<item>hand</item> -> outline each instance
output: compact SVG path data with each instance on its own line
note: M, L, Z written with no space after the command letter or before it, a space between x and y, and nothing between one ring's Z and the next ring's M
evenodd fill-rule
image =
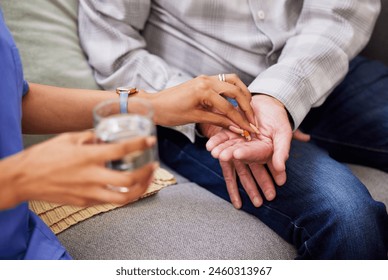
M175 87L164 90L149 97L155 109L156 123L162 125L170 126L191 123L209 123L226 128L233 126L247 130L253 133L252 127L248 124L254 122L254 115L250 104L251 100L251 95L248 89L236 75L229 73L226 77L226 82L220 82L216 76L201 76ZM234 99L238 102L241 113L228 101L223 97L229 97Z
M287 113L283 105L275 99L266 95L258 95L253 97L252 102L252 106L256 115L259 132L256 136L258 141L245 142L237 141L237 144L235 139L229 139L224 136L213 137L208 143L208 149L212 150L217 147L218 156L221 160L226 161L233 159L241 160L247 163L258 162L267 164L276 183L280 186L284 184L286 180L285 163L288 157L292 135L291 126L288 119Z
M79 133L67 133L32 147L22 152L0 161L1 172L0 176L2 184L0 188L0 210L15 206L23 201L32 200L42 200L56 203L83 206L100 203L108 203L124 204L137 199L142 195L151 182L155 168L155 164L149 164L133 172L122 172L109 169L105 167L105 162L122 158L125 155L134 151L147 149L156 143L155 138L137 138L132 140L109 144L92 144L95 135L91 132L83 132ZM106 189L107 184L115 186L124 186L129 188L129 192L124 194Z
M249 142L239 135L218 127L203 124L201 127L204 134L208 136L215 135L210 138L207 144L207 149L211 152L212 156L219 159L226 185L231 201L235 208L239 209L242 205L240 196L236 180L236 171L242 185L252 202L257 207L261 207L263 200L257 188L258 184L268 201L275 199L276 194L275 187L271 177L267 171L264 164L267 162L271 155L272 150L271 146L264 142L262 142L255 137ZM252 150L260 150L265 152L261 153L261 159L256 162L249 163L247 164L240 160L231 159L221 160L220 155L224 149L228 148L235 145L244 145L249 144Z
M259 162L254 162L247 164L239 160L234 160L224 161L220 160L220 164L226 184L229 195L232 203L236 209L240 209L242 205L240 196L236 180L236 171L238 175L241 183L253 204L257 207L261 207L263 200L257 188L257 184L262 191L266 199L270 201L274 199L276 195L275 186L272 179L265 166L265 164L270 157L271 146L265 147L266 143L262 143L255 137L252 138L252 142L247 142L240 136L229 131L211 125L203 124L201 127L204 134L209 136L214 135L207 144L207 149L211 152L213 157L218 158L223 149L229 145L221 146L224 144L215 145L217 142L222 143L222 141L229 141L229 144L237 145L237 143L241 143L241 145L250 145L253 150L257 150L266 151L266 153L261 153L261 158L258 158ZM298 130L293 133L293 138L300 141L306 142L310 140L310 136Z
M231 199L236 208L241 207L241 200L238 194L237 185L233 177L234 167L240 176L240 180L255 206L260 206L262 202L262 198L258 192L249 170L250 169L257 182L268 200L274 199L276 194L273 182L264 165L267 165L276 184L280 186L284 184L286 180L285 163L288 157L292 135L292 131L285 108L280 102L266 95L259 95L253 97L252 104L258 120L257 125L259 132L250 142L246 142L243 138L225 131L214 129L205 128L201 132L212 136L207 143L207 149L212 152L212 156L220 160L223 171L226 181L229 194L232 194Z
M302 130L296 129L293 134L293 139L303 142L307 142L310 141L311 137L309 134L306 134L301 131Z

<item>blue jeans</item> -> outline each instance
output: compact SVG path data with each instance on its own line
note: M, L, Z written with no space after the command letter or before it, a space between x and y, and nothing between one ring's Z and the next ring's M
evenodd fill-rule
M351 63L349 73L346 78L336 89L322 106L311 111L301 126L302 130L312 135L312 141L305 143L293 141L287 166L287 183L282 187L277 189L277 198L273 201L264 201L263 207L255 208L239 182L239 188L243 204L243 210L257 217L283 238L296 246L299 259L387 259L388 243L388 217L385 205L373 199L366 188L342 162L361 164L388 171L388 68L381 64L358 56ZM229 202L229 197L218 161L212 158L205 148L206 139L198 138L194 144L181 134L166 128L158 128L160 158L169 166L187 178Z

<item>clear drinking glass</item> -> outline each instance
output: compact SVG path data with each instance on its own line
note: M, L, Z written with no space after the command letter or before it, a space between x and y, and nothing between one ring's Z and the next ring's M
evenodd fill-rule
M99 104L93 109L94 124L96 136L99 142L109 143L112 142L116 142L142 136L156 136L156 130L155 125L153 122L153 109L150 103L142 99L134 97L130 97L128 100L128 108L126 113L120 113L120 99L110 99ZM154 147L145 150L131 153L120 159L109 162L107 162L107 166L112 169L122 171L131 171L151 162L158 160L158 156L157 145L152 146Z

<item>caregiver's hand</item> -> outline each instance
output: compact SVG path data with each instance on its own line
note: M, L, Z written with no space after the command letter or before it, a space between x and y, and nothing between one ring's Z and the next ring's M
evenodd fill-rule
M105 167L105 162L119 159L132 152L149 148L155 144L156 139L152 137L146 138L138 138L122 142L105 144L93 144L94 134L89 132L66 133L32 147L0 161L0 179L2 183L0 187L0 209L11 208L23 201L32 200L42 200L50 202L83 206L101 203L112 203L123 204L135 200L141 196L152 181L154 171L157 166L154 162L132 172L122 172L109 169ZM118 192L107 189L106 185L122 186L129 191L126 192Z

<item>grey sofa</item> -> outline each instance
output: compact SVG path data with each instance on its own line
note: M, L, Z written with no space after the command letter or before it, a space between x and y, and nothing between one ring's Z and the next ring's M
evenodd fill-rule
M176 174L178 184L164 189L156 195L121 208L95 216L68 229L57 236L75 259L293 259L296 255L295 249L257 219L247 213L236 210L228 203L195 184ZM77 35L77 0L45 0L23 1L1 0L1 5L8 24L13 33L21 52L26 77L29 81L68 87L98 88L93 79L91 71L80 48ZM374 198L388 204L388 174L369 168L351 165L351 169L367 186ZM388 0L383 0L384 9L371 42L363 53L373 58L382 60L388 64L388 36L383 26L388 13ZM46 136L25 136L25 142L27 146L47 138Z

